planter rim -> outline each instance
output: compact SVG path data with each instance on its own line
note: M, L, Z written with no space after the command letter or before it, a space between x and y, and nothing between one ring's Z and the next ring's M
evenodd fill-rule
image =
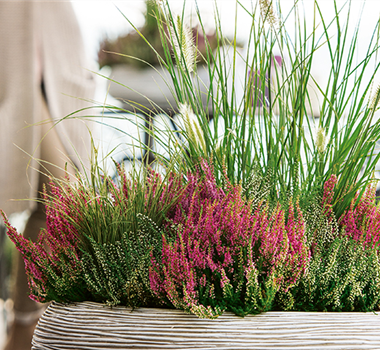
M122 306L110 307L100 303L88 302L65 304L52 302L40 319L35 331L32 350L50 349L54 350L69 349L176 349L275 349L283 347L295 349L367 349L380 348L380 316L372 312L365 313L347 312L281 312L273 311L255 315L249 315L243 318L227 312L215 320L202 319L179 310L154 308L138 308L133 310Z

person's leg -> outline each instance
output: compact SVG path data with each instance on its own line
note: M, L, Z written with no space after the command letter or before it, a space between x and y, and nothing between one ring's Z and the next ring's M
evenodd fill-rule
M18 253L14 271L15 277L14 289L12 293L12 298L14 302L15 321L11 327L8 339L4 350L25 350L31 348L31 341L36 324L41 313L41 305L29 299L29 289L24 268L24 263L20 253ZM41 150L41 161L39 181L39 192L43 190L43 185L48 183L49 179L45 174L61 179L65 177L65 166L68 161L65 155L65 150L55 129L51 129L52 123L46 123L50 118L47 106L41 94L42 104L42 120L46 122L37 127L42 127L41 133L44 137L40 144ZM38 203L36 209L31 215L27 222L24 232L24 237L29 238L33 241L37 240L38 235L41 229L46 227L46 219L43 204ZM67 164L67 169L70 174L74 174L74 168L69 164Z

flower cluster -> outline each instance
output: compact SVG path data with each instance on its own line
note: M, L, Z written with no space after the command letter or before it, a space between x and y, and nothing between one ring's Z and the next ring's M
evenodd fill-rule
M30 297L40 302L47 302L53 300L64 302L68 301L97 300L116 304L122 301L130 305L141 304L141 300L150 300L150 292L146 295L146 283L141 285L145 292L136 291L137 299L130 296L130 290L125 285L134 279L130 276L136 271L125 270L122 276L115 275L114 265L135 266L139 273L135 276L149 276L149 251L154 244L158 245L156 238L146 226L152 221L159 223L182 191L182 179L172 172L164 181L158 173L150 171L145 181L129 179L119 166L120 185L118 186L106 177L100 176L102 183L90 185L81 180L75 185L64 182L50 183L49 193L45 190L46 219L47 229L41 231L37 242L32 242L16 232L2 212L8 231L8 235L23 256L31 293ZM123 280L122 293L115 293L113 285L118 287ZM146 218L141 220L140 215Z
M370 311L378 308L380 297L380 285L379 234L380 217L378 208L375 203L373 186L369 186L363 196L355 198L341 217L336 218L332 209L332 200L334 196L334 188L338 180L333 174L324 185L324 190L322 200L320 204L315 203L306 216L311 254L311 258L308 268L308 273L301 276L299 283L292 291L294 304L292 309L308 311Z
M356 241L361 242L366 246L372 247L379 246L380 236L380 208L375 203L375 188L371 186L366 189L365 194L360 198L359 202L355 206L356 198L352 201L350 207L346 211L339 221L344 230L344 234Z
M33 299L43 302L54 300L61 302L92 300L112 305L176 307L203 317L216 318L227 310L242 316L270 310L288 310L365 311L374 310L380 302L380 271L379 248L380 214L373 197L374 188L368 187L366 194L355 199L340 218L335 216L332 204L337 177L333 175L311 202L289 196L284 200L275 202L267 200L271 191L269 177L253 176L243 189L241 185L230 183L226 173L222 185L218 185L212 163L202 160L196 170L185 173L169 171L165 177L152 170L147 170L142 177L128 177L119 166L119 183L115 183L105 177L95 186L80 181L75 185L64 183L51 183L49 193L45 193L47 228L42 231L37 242L27 240L10 225L3 213L9 236L23 256Z
M37 242L33 242L18 234L15 229L9 223L4 213L1 212L8 230L8 235L15 245L18 250L22 253L31 293L30 297L35 300L41 302L52 300L65 300L69 296L71 301L82 300L86 294L83 288L78 288L81 279L80 258L80 250L78 244L80 236L73 223L80 219L80 214L75 210L74 199L78 194L74 195L72 187L59 187L51 182L51 195L44 194L46 200L50 198L49 203L46 207L46 220L47 228L41 231ZM46 298L49 293L50 297Z
M270 309L275 293L280 289L287 293L305 271L309 258L309 252L305 243L305 224L297 202L295 208L291 201L287 214L279 203L272 212L262 201L254 211L251 201L246 202L242 195L241 187L237 185L233 186L226 180L226 190L218 188L213 173L213 168L204 161L201 166L203 173L188 174L189 184L185 194L177 205L172 219L167 219L166 232L163 238L162 261L158 262L153 258L150 277L152 290L161 298L168 301L176 307L190 311L202 317L216 317L223 309L231 310L241 315ZM253 282L258 290L255 296L256 300L245 297ZM273 291L266 295L268 283Z

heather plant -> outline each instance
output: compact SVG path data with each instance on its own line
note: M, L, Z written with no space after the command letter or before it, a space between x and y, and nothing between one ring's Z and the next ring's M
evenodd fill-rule
M37 242L32 242L19 235L9 223L3 213L9 236L23 256L32 298L43 303L52 300L65 302L69 301L100 300L113 305L121 303L132 306L149 304L153 298L148 281L150 252L161 252L159 227L166 214L182 194L182 177L177 173L168 171L168 176L164 178L152 170L148 170L143 174L132 174L129 178L119 166L120 183L115 185L110 178L103 175L95 165L92 170L91 183L80 177L75 185L65 182L51 182L49 193L45 190L44 199L46 207L47 229L41 231Z
M309 253L305 243L305 225L298 203L294 209L291 199L287 214L279 204L272 210L261 201L253 211L252 201L246 202L242 195L241 186L231 184L227 177L223 189L217 186L214 171L206 162L202 162L203 177L199 172L188 174L188 186L185 194L177 204L172 217L167 223L162 248L162 261L157 261L154 257L150 276L152 289L159 298L174 306L196 314L201 317L215 318L225 310L229 310L241 316L248 314L270 310L276 294L280 290L287 294L305 271L308 265Z
M18 250L23 255L30 291L30 297L36 301L43 302L54 300L59 301L78 301L87 299L89 295L83 284L83 278L80 266L80 248L78 243L82 238L72 223L72 220L80 219L80 214L71 203L71 199L75 197L73 189L69 187L65 188L65 192L61 187L51 184L51 194L54 199L46 209L47 225L47 229L40 232L38 242L33 242L18 234L15 228L10 225L4 213L1 211L6 226L8 235Z
M364 249L362 244L350 238L344 237L338 237L327 248L316 250L315 254L311 258L307 273L301 276L298 286L292 289L293 299L295 301L290 310L307 311L371 311L377 309L380 299L379 291L380 285L380 278L379 250L376 248L368 247Z
M225 170L222 185L218 184L213 163L203 160L197 168L184 174L168 169L165 177L152 170L127 175L119 166L119 182L115 183L109 178L93 170L92 184L80 179L75 185L64 182L52 182L49 191L45 191L44 198L46 204L47 228L42 231L37 242L27 240L13 229L3 214L10 238L23 255L32 298L40 302L55 301L65 302L91 300L113 305L164 307L179 308L202 317L215 318L227 310L241 316L272 310L367 311L376 309L380 301L380 273L378 233L379 216L370 187L355 207L355 197L350 208L337 220L332 205L337 178L333 175L324 185L324 192L312 200L301 202L289 195L286 201L272 202L270 196L270 178L262 178L260 173L251 177L247 187L231 183Z
M82 274L86 287L91 294L93 300L106 303L109 305L116 305L120 304L133 307L142 306L154 306L160 304L160 300L153 294L150 288L149 272L151 256L159 257L161 254L161 233L159 227L149 218L141 214L137 214L138 220L137 232L123 233L121 239L113 243L97 243L94 239L90 238L89 240L91 251L83 251L81 262Z
M371 186L367 188L367 189L364 195L360 198L359 203L355 206L355 201L353 200L350 206L339 220L340 225L343 227L343 234L351 238L356 241L361 242L367 247L367 246L372 248L379 245L380 235L380 208L376 205L375 198L375 188Z
M324 192L321 200L314 201L305 215L306 226L309 228L306 233L308 245L311 255L310 262L306 273L301 276L296 287L291 290L291 298L283 297L280 292L275 302L277 308L292 310L315 311L370 311L376 309L380 301L380 266L379 258L378 227L379 223L378 208L375 203L374 186L369 186L355 207L356 198L353 199L350 208L337 220L333 212L331 203L334 196L334 188L337 182L336 176L332 176L324 185Z

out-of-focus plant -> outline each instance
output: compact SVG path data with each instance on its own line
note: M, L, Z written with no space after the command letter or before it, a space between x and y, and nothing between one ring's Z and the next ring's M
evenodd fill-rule
M148 68L147 64L155 66L159 65L160 61L156 54L146 42L153 46L156 52L160 55L164 56L164 50L162 46L160 32L158 28L158 23L155 11L155 4L153 0L146 0L145 23L141 28L135 28L127 34L118 36L116 39L105 39L100 43L100 47L98 53L98 60L100 68L107 65L112 66L119 64L124 64L141 69ZM197 61L200 65L206 63L203 58L207 50L206 43L214 50L217 46L217 38L216 34L211 32L205 33L197 26L190 28L191 39L197 47L199 52L197 56ZM161 24L167 31L167 24L163 21Z

